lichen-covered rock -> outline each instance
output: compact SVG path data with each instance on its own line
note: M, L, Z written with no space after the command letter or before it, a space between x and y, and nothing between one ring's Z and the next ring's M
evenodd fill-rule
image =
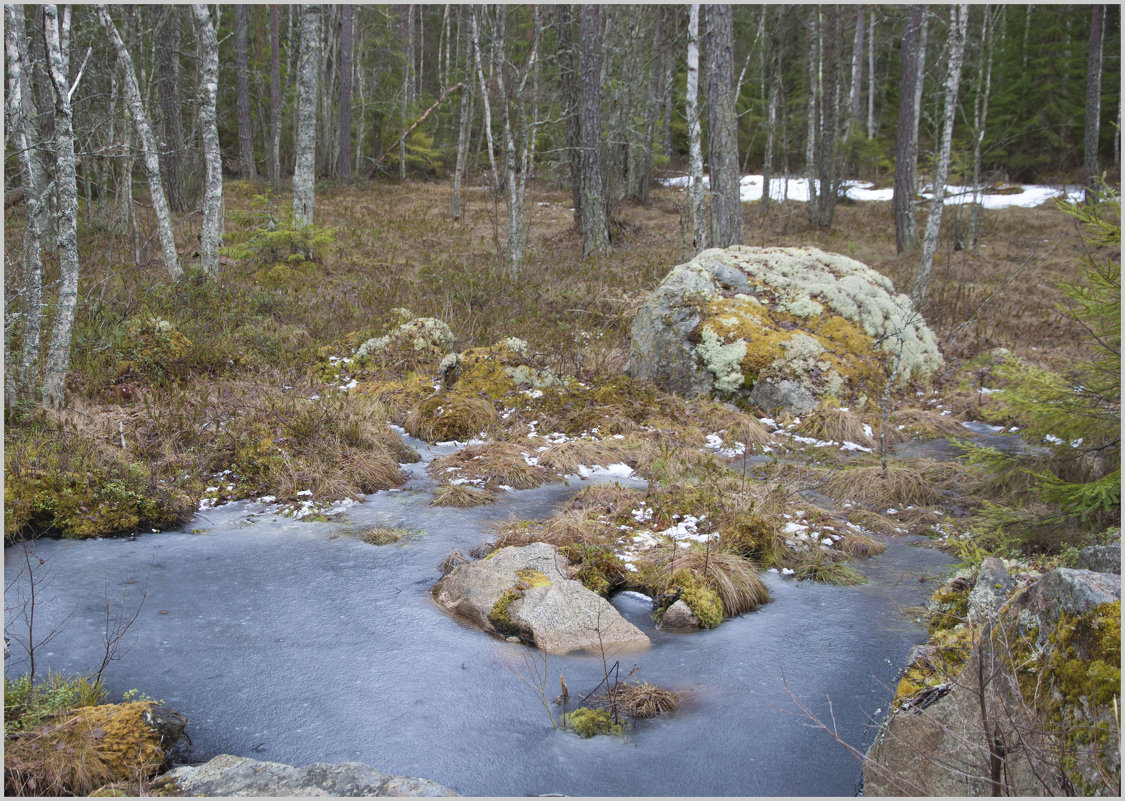
M756 248L737 246L722 250L713 248L674 268L646 302L633 322L629 372L636 377L650 379L663 389L690 397L713 394L722 398L743 399L762 408L806 412L826 398L858 403L878 396L885 385L892 361L898 359L898 381L927 377L943 364L936 340L905 295L895 295L890 280L853 259L812 248Z
M187 796L226 797L231 796L267 797L310 796L355 797L387 796L408 797L450 797L458 794L431 780L389 775L363 763L351 762L335 764L319 763L298 767L228 755L220 755L199 766L178 768L159 777L158 787L163 793L172 790Z
M1048 573L1026 590L1012 605L1018 614L1022 631L1037 633L1037 646L1042 647L1057 625L1062 615L1080 616L1099 606L1121 600L1121 581L1110 574L1064 568L1059 568Z
M1091 546L1082 549L1079 553L1076 563L1077 568L1090 570L1094 572L1109 573L1120 575L1122 558L1121 544L1119 542L1113 545Z
M370 338L361 344L355 354L355 359L361 361L369 357L401 354L422 361L427 361L439 358L448 352L454 341L453 335L446 322L430 317L411 317L409 311L404 309L396 309L396 319L401 321L396 327L383 336Z
M568 562L555 546L545 543L533 543L528 546L503 548L488 558L456 567L435 585L432 592L437 603L455 614L465 617L486 631L503 636L514 635L546 651L557 652L642 647L650 643L646 635L622 617L610 603L569 576Z
M1002 560L995 557L989 557L983 561L975 584L968 597L968 616L971 621L983 622L995 616L1004 602L1008 599L1015 584Z

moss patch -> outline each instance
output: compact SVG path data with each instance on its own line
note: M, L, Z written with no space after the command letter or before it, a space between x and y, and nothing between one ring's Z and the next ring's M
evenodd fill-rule
M581 707L564 716L564 725L583 738L590 738L597 735L608 734L621 735L624 731L624 725L614 721L609 710Z

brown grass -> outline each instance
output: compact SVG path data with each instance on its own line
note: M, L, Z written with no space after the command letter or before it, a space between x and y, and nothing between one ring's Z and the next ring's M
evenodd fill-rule
M836 544L836 548L852 557L868 558L882 554L886 551L887 545L867 536L856 534L849 534Z
M410 536L412 532L399 528L377 526L367 531L360 535L360 539L368 544L377 545L385 545L400 541L406 537Z
M644 491L625 487L615 484L600 484L586 487L564 505L564 510L580 510L612 517L626 513L648 494Z
M828 407L815 410L803 416L795 429L801 435L827 441L840 442L848 441L866 447L874 447L876 442L864 429L865 420L858 414L849 410ZM872 426L873 431L877 431L877 426Z
M887 443L903 441L911 438L966 437L970 436L970 432L962 426L959 420L954 415L943 415L939 412L912 407L895 411L889 415L887 434ZM905 427L901 430L897 429L900 425Z
M874 511L861 508L853 508L848 511L848 517L850 521L864 529L883 536L899 536L903 534L906 527L901 525L897 520Z
M705 549L696 547L676 555L675 564L677 570L685 568L700 576L719 594L726 618L754 610L770 601L769 590L758 574L756 565L748 559L734 554L717 551L707 553Z
M483 486L490 490L496 490L501 486L507 486L518 490L536 488L556 477L549 471L541 466L527 464L520 447L507 443L495 442L467 446L451 454L434 459L428 467L429 473L443 483L452 479L466 479L483 482Z
M496 410L490 402L482 398L466 397L452 393L443 393L426 398L407 414L403 426L408 433L428 442L467 440L489 429L497 419Z
M625 714L636 719L645 719L675 712L679 707L680 699L676 693L641 680L631 683L617 686L614 694L616 702Z
M442 507L467 508L492 503L496 498L496 493L464 484L458 485L445 484L438 489L430 503L431 506Z
M922 506L938 503L942 498L940 490L941 476L935 475L929 465L914 464L903 462L893 462L888 464L886 472L878 465L864 466L841 470L830 476L824 483L825 492L840 500L850 500L878 509L911 505Z
M579 544L584 545L604 544L615 539L615 531L605 524L597 521L581 510L570 509L542 522L517 521L499 524L495 547L520 546L536 542L549 543L560 547Z
M554 444L538 455L538 464L562 475L575 474L580 466L606 465L621 462L625 459L625 448L610 441L600 441L580 439Z

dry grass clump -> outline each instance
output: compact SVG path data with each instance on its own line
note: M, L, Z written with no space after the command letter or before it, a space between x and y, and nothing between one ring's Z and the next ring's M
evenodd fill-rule
M377 545L383 545L397 542L413 533L404 529L391 527L377 526L367 531L360 535L360 539L368 544Z
M853 557L867 558L879 555L886 551L887 545L868 536L857 534L848 534L836 544L836 548L846 554Z
M119 780L150 779L160 768L164 759L159 736L143 722L143 716L149 707L148 703L135 702L126 704L87 707L64 714L39 728L5 739L5 794L37 796L87 796L102 786Z
M839 551L825 551L818 549L812 549L804 554L798 562L792 566L794 577L799 580L811 580L836 586L857 586L867 583L868 579L853 568L839 562L847 556Z
M933 469L903 462L889 463L886 472L878 464L841 470L830 476L824 483L824 490L838 499L845 499L861 503L873 508L883 509L888 507L913 505L922 506L938 503L943 498L938 488L943 476L934 475Z
M604 544L608 539L612 540L614 532L607 524L598 521L581 510L569 509L543 522L523 521L506 522L498 526L495 547L521 546L536 542L543 542L561 547L573 545L591 545Z
M720 549L736 555L755 559L760 564L767 566L777 566L788 553L784 535L774 521L764 515L751 511L740 511L724 522L720 529Z
M703 400L687 404L683 415L709 432L726 433L725 439L730 442L741 442L750 450L761 450L762 446L769 445L772 439L770 432L757 418L743 411L709 401Z
M676 570L687 569L699 576L717 592L722 602L724 616L731 617L754 610L771 601L768 589L758 574L756 565L749 560L736 554L714 551L708 553L704 548L691 548L685 553L677 553L675 559Z
M687 444L677 438L663 432L643 438L636 453L634 469L637 475L650 481L662 483L671 483L688 474L709 475L720 475L723 470L723 464L717 456L696 446Z
M563 510L582 510L610 517L615 517L629 512L641 500L647 496L646 491L624 487L617 483L611 484L599 484L585 487L563 506Z
M466 508L492 503L497 497L495 492L463 484L443 484L435 493L429 505L439 507Z
M679 708L680 698L675 692L659 687L643 680L617 686L614 693L616 704L627 715L635 719L651 718L675 712Z
M861 508L855 508L848 511L848 517L850 522L876 534L884 536L895 536L902 535L905 527L896 520L877 512Z
M434 459L428 469L431 475L443 482L453 479L464 479L479 483L491 491L503 486L507 486L518 490L535 488L553 479L554 475L546 468L528 464L523 453L517 446L508 443L495 442L467 446L451 454Z
M868 435L863 418L859 414L843 408L829 408L825 407L813 411L802 417L801 421L794 430L801 435L825 441L842 442L848 441L866 447L874 447L876 443L872 436Z
M538 464L564 475L575 474L579 466L606 465L623 461L625 457L624 447L609 442L584 439L556 443L538 455Z
M280 452L273 461L269 486L273 494L283 498L295 498L299 492L309 490L317 498L333 498L356 497L403 485L406 478L394 456L383 450L365 450L340 446L334 450L296 455Z
M951 415L944 415L939 412L913 407L893 411L889 416L887 434L888 443L899 442L912 438L967 437L970 433L963 427L958 419Z
M493 405L485 398L467 397L453 393L442 393L426 398L408 413L403 424L409 434L429 442L436 442L458 440L465 441L487 430L497 421L497 414Z

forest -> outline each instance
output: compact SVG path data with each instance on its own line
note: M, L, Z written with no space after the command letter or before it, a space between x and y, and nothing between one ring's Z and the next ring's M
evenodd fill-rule
M1098 4L543 5L537 4L5 5L4 311L5 791L11 794L382 794L761 795L1120 795L1120 6ZM471 746L482 731L513 757L506 766L473 760ZM758 715L777 737L740 733ZM792 743L811 761L793 771Z

